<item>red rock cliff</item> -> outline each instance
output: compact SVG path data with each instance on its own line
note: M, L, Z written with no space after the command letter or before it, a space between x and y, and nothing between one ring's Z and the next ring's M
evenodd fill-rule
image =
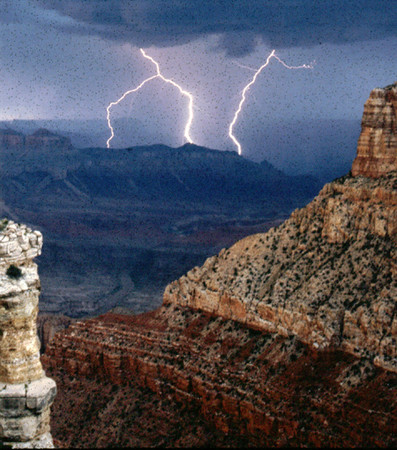
M166 305L155 311L135 316L109 314L72 324L67 330L56 334L46 351L43 361L51 376L55 378L61 392L54 403L52 428L54 437L65 446L99 447L107 445L185 447L204 445L207 441L200 437L196 427L200 417L217 429L222 439L212 441L213 446L320 446L343 447L368 446L392 446L396 444L395 428L397 407L396 374L376 367L368 359L355 357L339 350L321 352L301 343L295 336L283 337L278 334L254 330L236 321L223 319L203 312L177 306ZM173 438L167 417L175 417L180 426L179 437ZM190 407L199 414L194 418L195 430L188 431L187 419ZM153 396L141 397L144 390L153 392ZM158 411L162 411L163 419L155 421ZM152 417L142 425L141 417ZM161 401L155 406L153 400L156 396ZM170 398L174 404L164 409ZM139 410L130 406L141 403Z
M325 348L336 345L354 355L369 356L380 366L397 372L397 268L396 264L397 222L397 87L397 83L382 89L374 89L365 105L356 159L351 174L326 185L315 199L304 208L297 210L280 226L265 233L249 236L231 247L208 259L202 267L195 267L184 276L167 286L164 295L164 303L185 306L217 314L225 318L239 321L253 327L287 336L291 334L317 348Z
M352 176L361 176L376 178L392 171L397 171L397 82L383 89L377 88L372 91L369 98L365 104L362 122L362 130L358 141L357 156L353 163L352 170Z
M374 358L376 364L397 372L397 316L396 312L397 286L396 246L397 240L397 181L394 174L376 179L345 177L325 186L317 197L306 207L296 211L283 224L264 233L249 236L207 260L202 267L195 267L184 276L167 286L164 295L164 303L191 307L244 323L253 327L287 336L293 334L316 348L325 348L336 345L353 354Z

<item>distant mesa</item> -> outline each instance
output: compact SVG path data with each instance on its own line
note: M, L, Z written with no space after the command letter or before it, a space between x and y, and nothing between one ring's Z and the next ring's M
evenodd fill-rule
M1 147L8 148L20 148L24 146L25 142L25 136L21 133L12 129L8 128L4 129L0 129L0 143Z
M45 128L40 128L33 133L32 133L30 137L34 136L35 137L48 137L57 138L68 139L64 137L52 132L53 131L48 130Z
M13 150L25 150L31 148L45 150L46 149L54 149L69 150L73 148L70 138L64 137L54 133L44 128L37 129L33 134L27 136L22 133L9 128L0 130L0 143L1 147Z
M372 92L365 106L361 133L352 172L326 185L306 207L294 211L288 220L268 231L251 235L224 249L167 286L161 308L132 317L114 313L73 323L67 330L55 333L42 360L58 379L63 390L54 409L53 422L64 438L87 444L116 445L136 436L130 420L134 415L129 408L139 403L138 429L154 429L155 439L144 443L165 443L167 414L162 416L161 427L145 425L143 407L151 406L149 417L172 398L184 406L183 413L176 420L181 429L190 407L220 432L231 435L236 430L239 446L274 446L395 447L397 348L397 292L396 85ZM88 153L97 178L95 190L106 187L102 195L108 195L113 183L119 190L123 179L134 182L137 198L185 200L185 205L224 193L219 204L224 205L227 198L233 198L233 210L240 214L251 198L275 199L275 191L285 190L282 198L290 198L297 192L292 177L283 176L265 162L259 165L240 157L189 146L190 151L153 146L118 151L119 168L104 158L104 149L93 149ZM156 394L156 408L144 400L126 400L115 385L127 385L128 391L149 389ZM71 179L81 190L88 171L74 173ZM187 432L177 446L187 447L189 435L197 438L198 426L193 433ZM97 404L91 390L96 385L100 387ZM128 191L126 182L122 188L131 203L133 191ZM104 185L105 176L114 176L117 182ZM87 378L87 389L75 389ZM107 252L104 248L97 254L105 259ZM93 430L100 435L92 440Z
M60 136L52 132L47 129L43 128L40 128L34 132L31 136L40 137L60 137Z
M112 313L73 323L67 330L56 333L42 359L67 394L60 396L53 422L65 440L88 443L95 447L96 442L124 445L134 435L127 409L137 401L114 395L119 387L109 390L108 385L124 385L127 391L149 389L156 394L156 407L140 399L139 405L147 407L151 418L162 404L159 399L175 400L185 408L175 421L186 431L181 421L187 417L189 405L220 432L233 437L235 446L304 447L396 447L395 427L396 423L397 329L397 266L396 115L395 90L394 86L372 92L364 111L363 125L353 172L326 185L306 207L295 210L285 222L269 230L248 236L206 260L201 267L196 266L165 289L162 307L147 313L130 316ZM226 185L246 189L248 199L255 195L244 182L256 179L262 187L266 181L259 174L265 172L268 181L276 170L266 163L256 165L239 156L232 157L214 152L195 151L163 150L164 160L155 159L145 166L152 170L153 181L173 169L182 187L191 182L195 172L207 175L197 190L210 196ZM137 161L150 158L156 150L128 152ZM144 441L158 444L158 430L164 430L166 413L162 416L161 427L152 426L156 439ZM188 435L197 437L197 426L194 432L188 433L175 446L189 447ZM75 413L89 433L75 432ZM119 432L117 438L107 430L116 416ZM278 189L282 181L292 183L279 175L273 179ZM92 414L95 396L98 400L100 414ZM210 181L218 178L221 184L211 189ZM80 381L88 387L74 394ZM139 406L139 429L145 416ZM216 155L219 163L215 178L214 171ZM257 190L257 197L264 199L266 194ZM235 167L239 178L231 178ZM99 394L93 396L93 385ZM116 403L118 410L109 411ZM88 404L87 413L80 412ZM97 438L91 430L99 430ZM241 205L234 209L241 214ZM149 170L143 172L147 180Z
M19 136L23 136L23 133L17 131L9 128L5 129L0 130L0 135L3 136L15 136L15 135Z
M26 146L31 148L50 149L58 149L67 150L72 149L72 146L70 138L64 137L51 132L48 129L40 128L35 132L31 135L26 137Z

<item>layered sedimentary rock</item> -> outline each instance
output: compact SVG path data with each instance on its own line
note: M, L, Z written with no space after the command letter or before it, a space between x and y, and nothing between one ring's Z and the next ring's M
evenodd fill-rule
M388 156L389 145L376 150L377 159L372 166L371 178L363 169L326 185L315 199L304 208L295 211L283 224L268 231L250 236L207 260L202 267L196 267L165 289L163 307L154 312L132 317L111 314L73 324L65 331L56 334L46 353L45 362L55 371L61 367L74 377L94 378L116 384L133 384L150 389L162 398L175 398L182 404L195 404L205 419L228 436L247 436L249 444L281 446L395 446L397 401L397 205L397 167ZM66 400L56 406L58 413L73 408ZM390 123L388 109L383 107L384 123ZM106 425L106 412L95 417ZM106 411L112 410L114 401L110 397ZM56 372L64 384L63 372ZM67 427L64 436L71 435Z
M74 320L74 319L64 315L48 314L44 313L39 315L37 319L37 330L39 338L41 345L41 354L45 351L46 346L51 342L54 337L56 332L63 330L69 326Z
M335 346L359 356L369 356L382 367L397 371L397 312L397 180L394 172L388 176L373 179L345 177L325 186L320 193L307 207L295 211L287 221L267 233L250 236L238 242L233 246L208 259L202 267L196 267L166 288L164 302L207 311L260 329L279 333L284 336L295 335L303 341L321 349Z
M203 266L195 268L166 288L163 302L187 306L218 314L223 317L239 321L260 329L277 332L285 336L292 334L317 348L336 346L355 355L372 357L375 363L387 369L397 371L397 127L397 83L382 89L374 89L365 105L361 133L351 175L346 176L326 185L312 202L304 208L295 211L287 221L267 233L250 236L207 260Z
M7 128L7 129L0 130L0 147L6 150L25 150L29 149L52 150L62 150L66 152L71 150L73 148L70 139L53 133L48 130L41 128L34 132L33 134L25 136L23 133Z
M40 344L37 336L36 323L40 285L37 268L32 259L41 253L42 241L42 233L3 219L0 223L0 442L11 447L52 447L52 441L49 424L50 407L56 392L55 382L45 376L40 360Z
M397 82L382 89L378 88L372 91L369 98L365 104L362 122L362 130L358 141L357 156L353 163L352 170L353 176L378 177L392 171L396 170L397 158Z
M212 434L212 446L329 446L333 447L392 446L396 444L397 374L375 366L369 358L359 358L339 350L317 351L294 336L285 337L278 334L255 330L237 321L223 319L215 315L185 307L166 305L155 311L136 316L109 314L72 324L68 329L55 335L54 341L49 344L43 362L62 388L63 394L56 399L53 409L53 435L65 446L81 445L91 447L111 445L130 446L201 446L209 442L197 429L200 418L218 430L218 435ZM175 438L170 417L179 422L181 431Z

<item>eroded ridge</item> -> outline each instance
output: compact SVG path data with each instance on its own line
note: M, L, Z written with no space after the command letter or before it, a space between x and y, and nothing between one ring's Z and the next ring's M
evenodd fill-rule
M166 288L163 303L191 307L239 321L253 327L287 336L291 334L319 349L335 346L355 355L371 357L377 365L397 372L397 301L397 183L396 172L391 172L386 176L375 179L347 176L326 185L312 202L304 208L295 211L287 221L266 233L249 236L207 260L202 267L196 267Z
M397 182L397 82L383 89L374 89L364 107L362 129L357 148L357 155L350 174L326 185L315 199L304 208L295 211L287 221L267 233L250 236L238 242L233 246L208 259L202 267L196 267L166 288L163 303L193 307L286 336L291 334L319 349L337 346L353 354L372 358L375 364L392 371L397 371Z

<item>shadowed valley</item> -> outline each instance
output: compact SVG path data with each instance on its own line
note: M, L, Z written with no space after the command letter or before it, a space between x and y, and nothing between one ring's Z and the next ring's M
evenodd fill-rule
M0 132L2 183L3 215L28 223L44 233L44 251L39 263L43 290L40 308L42 312L60 313L76 317L104 312L116 306L141 312L160 305L163 290L168 283L221 248L250 233L268 228L282 220L297 206L302 205L317 192L321 185L311 176L289 177L266 162L258 164L238 156L233 152L221 152L187 144L177 149L160 145L113 150L97 148L75 149L67 139L43 129L27 136L9 129Z

